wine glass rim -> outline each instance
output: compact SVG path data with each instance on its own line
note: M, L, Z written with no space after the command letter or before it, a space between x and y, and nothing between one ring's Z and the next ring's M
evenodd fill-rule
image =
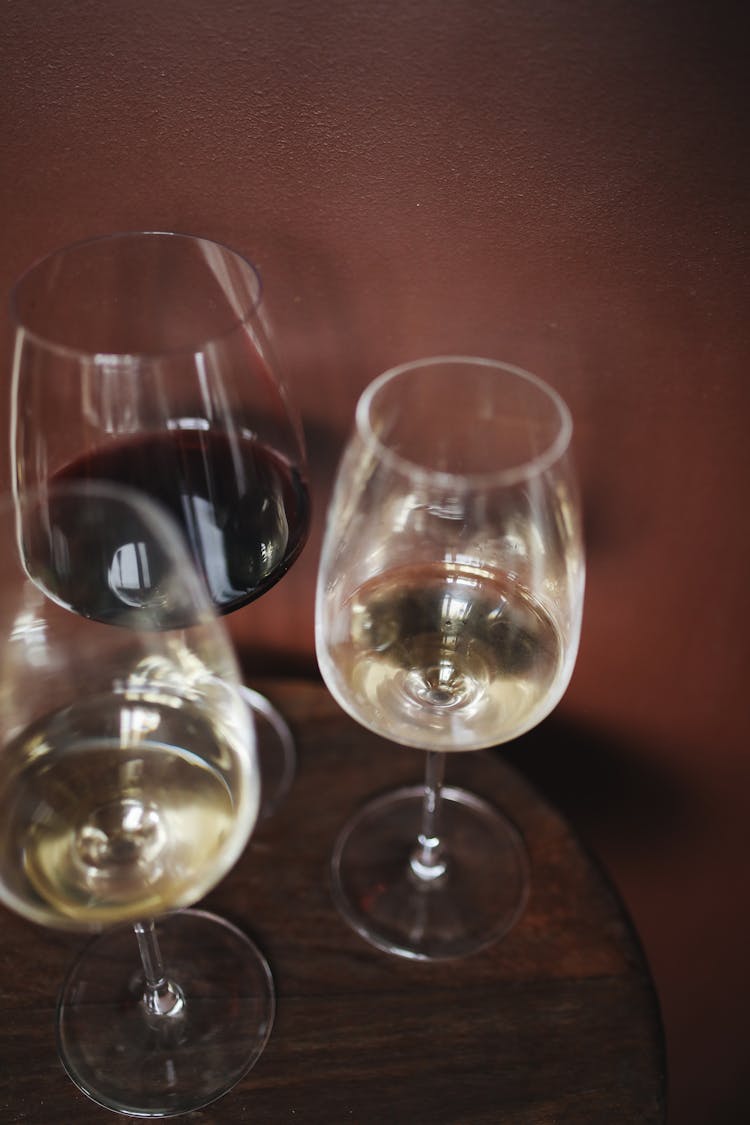
M153 229L125 230L83 237L58 247L36 258L18 276L10 291L9 306L14 325L28 338L51 352L70 357L80 358L95 356L98 362L114 365L145 359L191 355L229 337L241 327L249 323L260 307L263 293L263 281L257 266L247 257L225 243L206 236L180 231ZM136 351L100 352L59 342L29 326L19 311L18 298L22 286L39 268L71 252L109 242L140 239L167 239L216 247L238 261L253 275L258 293L228 329L203 339L199 349L194 346L185 345L154 351Z
M541 474L561 458L570 445L573 429L571 412L561 395L541 378L517 366L505 362L484 357L458 354L445 354L407 362L388 369L372 381L364 390L357 403L355 417L357 431L368 444L377 448L382 460L413 476L455 486L461 483L511 485L529 477ZM392 450L378 436L372 424L370 413L374 398L386 384L406 373L427 367L461 365L489 368L518 377L544 394L556 409L559 420L558 430L553 440L538 455L506 468L477 472L455 472L433 469Z

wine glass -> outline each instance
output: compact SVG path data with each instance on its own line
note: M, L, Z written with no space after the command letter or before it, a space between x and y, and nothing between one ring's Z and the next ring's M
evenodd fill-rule
M15 285L11 303L17 329L12 390L13 473L19 490L36 487L48 478L106 480L132 487L160 501L180 525L220 614L229 614L264 593L284 575L304 546L310 517L302 429L278 372L261 302L261 281L255 268L236 252L207 239L174 233L134 232L94 238L61 249L30 268ZM261 815L270 814L288 789L295 771L295 752L289 728L267 699L248 688L244 696L255 712L262 781Z
M412 959L435 960L466 955L501 937L519 917L528 893L527 855L517 830L490 803L460 788L443 786L446 755L504 744L540 722L559 701L571 676L579 640L584 582L584 563L577 491L568 455L572 420L561 398L538 378L506 364L475 357L445 356L404 364L376 378L358 401L355 430L342 459L327 520L316 598L316 646L321 672L333 696L359 723L387 739L428 752L425 784L378 796L353 817L338 837L332 861L333 896L340 911L355 930L377 947Z
M260 783L250 711L244 703L232 648L175 524L142 495L107 485L52 485L0 501L0 535L5 546L0 558L0 835L0 900L10 909L40 925L75 930L102 930L68 970L56 1012L58 1049L68 1075L89 1097L109 1109L138 1116L167 1116L199 1108L225 1093L260 1056L272 1027L275 999L268 964L253 943L233 925L203 910L184 909L202 898L227 872L243 851L258 815Z

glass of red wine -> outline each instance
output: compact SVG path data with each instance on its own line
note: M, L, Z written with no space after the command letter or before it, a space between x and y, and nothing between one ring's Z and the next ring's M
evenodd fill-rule
M208 239L175 233L131 232L84 240L59 250L31 267L17 282L11 300L16 329L12 392L12 469L18 493L54 481L107 481L137 490L160 502L178 523L219 614L229 614L262 595L284 575L302 550L308 532L309 500L303 431L278 371L261 301L261 282L257 271L241 254ZM264 696L246 687L244 697L255 713L262 784L261 816L273 812L294 778L295 750L287 724ZM107 536L117 535L116 520L104 520Z

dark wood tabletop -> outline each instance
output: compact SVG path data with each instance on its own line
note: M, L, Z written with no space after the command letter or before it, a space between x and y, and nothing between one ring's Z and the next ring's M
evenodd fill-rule
M433 964L408 961L374 950L347 927L331 904L327 866L336 834L351 813L372 794L422 778L423 755L393 746L358 728L314 681L275 681L262 686L282 706L298 741L298 773L292 790L274 816L260 824L238 865L204 903L247 931L266 954L274 974L278 1007L270 1041L254 1069L218 1103L182 1119L200 1125L235 1123L504 1123L515 1125L629 1125L664 1122L664 1057L658 1005L635 933L611 885L559 815L495 751L454 756L448 762L448 782L466 785L508 812L526 838L533 883L529 904L516 928L495 946L463 960ZM0 922L0 1122L34 1125L92 1125L116 1119L82 1095L67 1078L56 1056L54 1024L56 993L68 963L85 939L36 928L4 910Z

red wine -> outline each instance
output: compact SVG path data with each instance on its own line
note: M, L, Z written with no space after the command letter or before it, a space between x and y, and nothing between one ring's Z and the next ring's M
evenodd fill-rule
M284 575L305 544L309 520L309 493L300 472L281 456L249 435L197 428L177 428L128 436L86 453L55 474L53 482L110 482L137 490L162 504L175 518L206 581L211 598L221 613L231 612L262 594ZM160 570L158 552L120 511L90 510L85 517L75 511L75 503L56 500L51 517L57 539L65 540L66 574L54 563L54 579L67 587L56 592L74 611L103 620L121 617L128 604L144 609L157 589ZM108 591L101 590L101 566L106 566ZM107 502L100 498L97 505L107 507Z

